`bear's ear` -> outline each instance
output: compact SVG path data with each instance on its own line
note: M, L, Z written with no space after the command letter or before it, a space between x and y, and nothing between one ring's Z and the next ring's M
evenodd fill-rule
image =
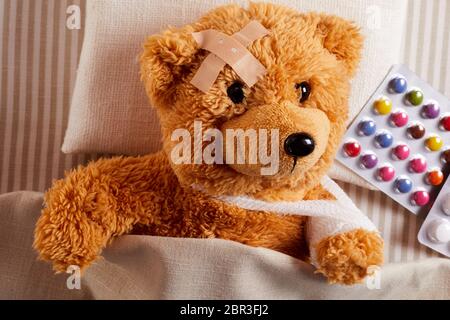
M144 83L148 95L154 105L159 106L170 103L172 97L177 83L181 79L183 71L193 60L197 51L197 44L191 34L195 30L190 26L186 26L180 29L171 28L161 34L150 36L144 44L144 50L140 58L141 79Z
M336 56L337 59L343 63L345 68L350 76L353 76L360 60L363 43L363 39L358 26L351 22L342 18L336 16L323 14L312 13L309 18L310 18L316 27L315 31L315 35L321 39L324 47L331 53Z

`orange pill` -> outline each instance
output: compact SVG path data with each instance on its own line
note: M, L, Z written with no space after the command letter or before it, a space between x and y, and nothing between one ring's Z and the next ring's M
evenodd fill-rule
M434 171L430 171L427 176L427 181L428 179L429 184L436 186L440 185L443 182L444 178L442 171L438 170L432 170Z

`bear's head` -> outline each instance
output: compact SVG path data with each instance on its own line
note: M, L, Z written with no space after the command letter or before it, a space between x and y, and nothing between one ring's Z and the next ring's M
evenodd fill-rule
M358 64L363 40L356 26L338 17L314 13L304 14L282 6L263 3L250 3L247 9L234 5L220 7L208 13L196 23L178 29L172 28L159 35L151 36L144 45L144 51L141 57L141 75L152 104L157 110L161 122L164 149L180 182L185 185L196 185L213 194L248 195L269 200L291 200L301 198L307 191L316 186L333 161L337 147L345 129L348 110L349 82ZM230 36L238 32L252 20L256 20L268 30L269 34L255 40L247 46L248 52L264 66L266 73L251 87L246 85L231 66L225 65L210 88L205 93L190 82L210 52L199 47L192 33L212 29ZM181 140L189 138L185 133L190 135L189 152L180 147ZM209 145L211 158L207 162L203 157ZM222 140L212 148L212 141L219 141L217 134L222 134ZM175 155L181 155L184 160L174 159ZM251 153L251 146L255 147L256 153ZM267 143L260 143L265 135ZM245 142L240 149L237 142ZM257 142L250 140L256 136Z

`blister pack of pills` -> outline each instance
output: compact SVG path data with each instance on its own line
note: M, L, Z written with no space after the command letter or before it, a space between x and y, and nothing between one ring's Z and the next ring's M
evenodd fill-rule
M418 236L419 242L428 247L439 252L444 255L450 257L450 179L447 179L438 196L420 229Z
M348 129L338 152L337 160L375 186L414 214L425 213L429 211L441 188L448 174L448 169L450 162L450 101L403 65L394 65L385 78Z

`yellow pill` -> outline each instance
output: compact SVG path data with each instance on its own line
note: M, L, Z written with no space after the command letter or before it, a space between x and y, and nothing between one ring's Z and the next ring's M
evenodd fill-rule
M433 137L429 137L426 141L426 145L429 150L434 151L438 151L442 148L443 144L443 140L438 136L431 136Z
M375 109L378 114L385 115L390 113L392 109L392 103L388 98L384 97L381 98L375 101L374 106Z

